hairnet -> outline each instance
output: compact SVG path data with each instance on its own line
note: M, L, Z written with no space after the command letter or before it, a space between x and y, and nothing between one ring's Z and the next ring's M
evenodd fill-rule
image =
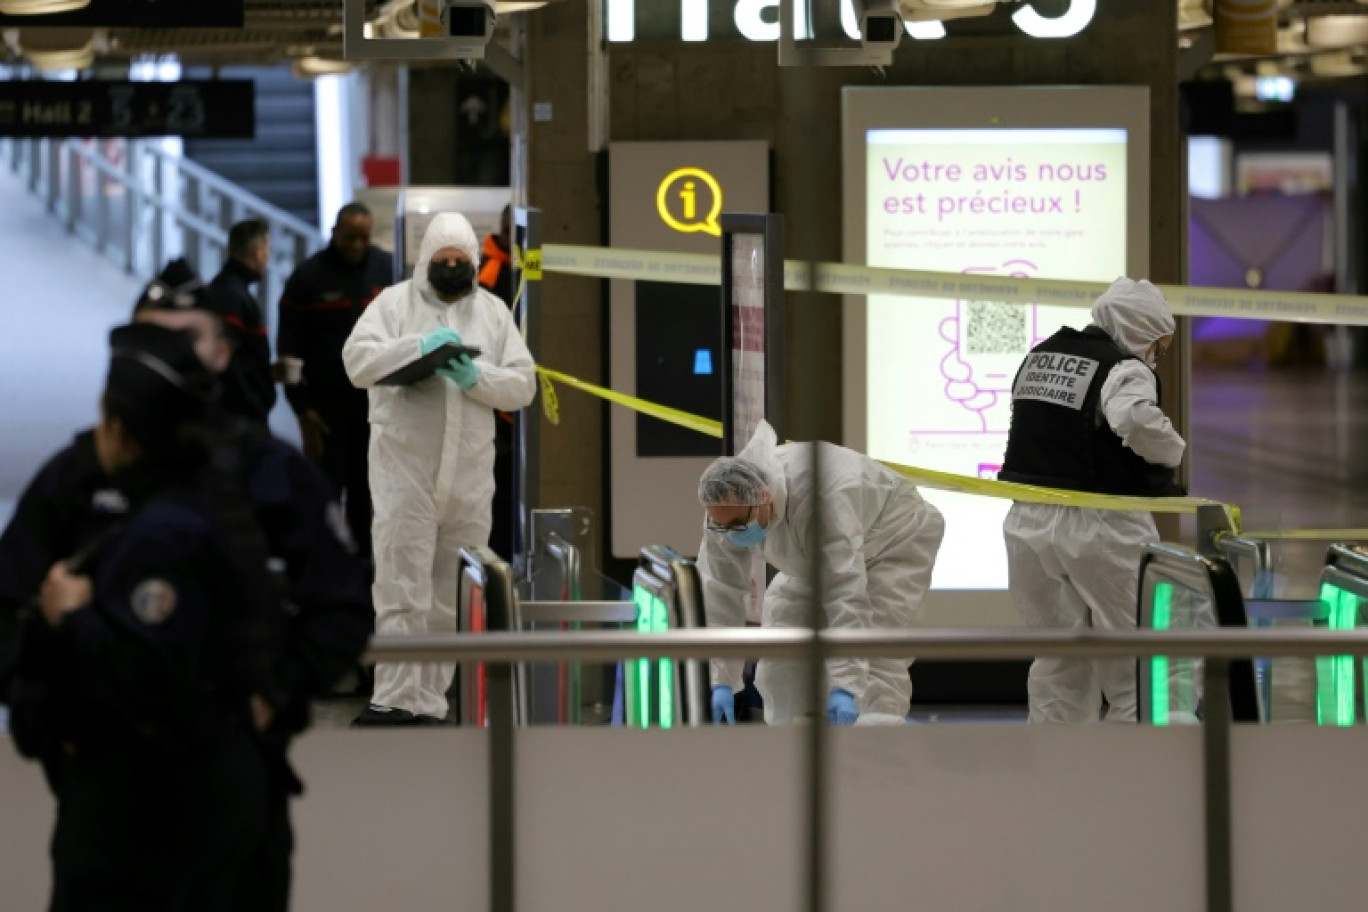
M432 259L438 251L448 247L454 247L463 251L474 265L478 266L480 244L470 223L464 216L456 213L439 213L429 224L422 241L413 274L414 287L421 295L432 297L434 293L428 281L427 275Z
M1137 357L1143 357L1150 346L1158 339L1174 332L1176 325L1167 302L1157 288L1147 280L1135 280L1119 277L1093 304L1091 314L1093 322L1102 329L1124 350Z
M768 480L760 467L747 459L736 457L723 457L713 461L704 472L699 481L699 500L703 506L728 505L749 505L767 502Z

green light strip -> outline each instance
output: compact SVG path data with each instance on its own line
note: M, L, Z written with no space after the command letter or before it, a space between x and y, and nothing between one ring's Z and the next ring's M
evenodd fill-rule
M1169 658L1164 656L1154 656L1151 660L1151 721L1154 726L1168 726L1170 721ZM1155 585L1152 608L1152 628L1157 631L1164 631L1170 629L1172 618L1173 584L1162 582Z
M635 723L635 727L646 728L650 727L650 659L642 658L627 663L634 667L634 705L629 715L629 724ZM653 619L653 595L643 587L637 586L634 590L634 599L637 609L637 619L636 628L639 633L646 633L650 631Z
M1353 726L1356 721L1356 694L1355 663L1348 655L1317 658L1317 724L1341 727ZM1327 583L1321 587L1320 599L1326 608L1329 629L1339 631L1356 629L1362 605L1358 596Z
M674 721L674 704L675 696L673 682L674 664L672 658L659 659L659 709L658 722L662 729L672 728ZM670 628L667 604L660 598L653 598L654 632L667 632Z
M655 663L647 657L627 662L627 685L628 699L626 717L630 727L649 728L653 722L663 729L673 728L676 719L674 662L670 659L662 659ZM640 633L666 632L670 630L669 610L666 602L644 587L635 586L633 596L637 611L636 630ZM651 699L653 678L658 699L654 708ZM656 711L653 720L653 707Z

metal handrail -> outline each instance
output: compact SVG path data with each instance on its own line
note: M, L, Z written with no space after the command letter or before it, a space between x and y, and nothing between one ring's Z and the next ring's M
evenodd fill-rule
M250 204L255 217L262 218L280 226L295 234L311 236L316 240L321 240L317 226L309 223L265 200L251 194L232 182L190 159L172 155L164 149L154 146L146 146L142 153L161 159L196 180L211 187L221 194Z
M184 255L206 280L212 278L226 257L229 227L237 221L255 217L268 223L272 238L271 256L260 285L263 318L269 330L275 326L274 309L290 273L300 261L324 244L319 228L254 195L193 161L171 154L152 141L127 141L122 163L108 158L100 146L88 146L84 140L9 139L0 141L0 156L73 235L82 237L137 278L146 279L158 272L167 260ZM93 200L87 198L87 176L94 177ZM123 224L113 225L117 205Z
M516 880L515 837L515 788L512 774L516 767L516 745L512 723L516 717L526 718L526 706L521 705L526 689L520 685L514 666L495 660L487 664L487 702L490 725L488 776L489 789L488 810L489 844L500 849L491 852L489 870L490 903L492 909L513 910ZM509 566L488 548L475 546L461 548L462 576L469 576L482 587L488 629L497 631L489 636L508 636L519 627L518 604L512 571Z
M1256 571L1267 569L1270 563L1269 558L1269 546L1265 541L1227 533L1217 534L1216 540L1218 547L1229 556L1242 557L1247 558L1255 562Z
M1326 565L1323 569L1321 579L1322 583L1329 583L1341 589L1352 593L1363 599L1368 599L1368 551L1356 546L1340 544L1334 544L1329 551Z
M519 601L519 620L524 624L547 623L633 623L637 616L637 607L632 601Z
M815 637L828 655L867 658L906 656L927 659L1022 659L1043 655L1099 658L1168 656L1237 659L1260 655L1307 657L1332 655L1368 657L1368 632L1312 630L1219 628L1210 630L1136 631L1095 630L1062 632L1026 630L865 630L829 629L817 633L803 628L732 628L728 629L683 630L649 634L612 631L453 634L416 637L376 636L367 652L367 661L400 662L456 661L523 662L570 659L607 662L630 658L802 658L810 655Z

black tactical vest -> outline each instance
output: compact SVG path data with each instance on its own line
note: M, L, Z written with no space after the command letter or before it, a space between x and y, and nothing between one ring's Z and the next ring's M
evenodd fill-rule
M1012 418L1001 480L1054 488L1120 495L1161 496L1179 493L1171 468L1151 464L1127 447L1110 427L1098 407L1102 386L1113 367L1125 360L1138 360L1118 347L1099 327L1091 326L1081 331L1066 327L1032 350L1019 370L1013 384Z

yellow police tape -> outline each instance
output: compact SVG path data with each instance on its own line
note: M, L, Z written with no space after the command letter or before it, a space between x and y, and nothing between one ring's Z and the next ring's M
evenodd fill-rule
M1105 495L1053 489L1000 481L983 479L884 462L890 468L920 485L946 491L1024 502L1105 510L1171 513L1194 513L1200 507L1214 506L1223 508L1231 519L1232 528L1239 530L1239 507L1205 499L1190 497L1169 497L1153 498ZM558 403L555 398L553 381L649 416L720 439L723 433L721 422L617 392L541 366L537 368L543 388L543 409L551 424L559 424Z
M1341 542L1368 541L1368 529L1305 529L1301 530L1261 531L1241 532L1242 537L1256 540L1285 541L1318 541Z
M785 288L792 291L815 290L822 293L860 295L889 295L944 299L989 300L1002 303L1087 308L1108 285L1103 282L1033 279L977 274L946 273L825 263L815 264L815 283L810 280L810 264L788 260L785 265ZM1345 325L1368 325L1368 297L1359 296L1160 285L1175 315L1237 318ZM589 277L709 285L721 284L720 256L566 245L543 245L534 281L547 272Z
M721 422L616 392L550 369L538 366L537 371L541 375L543 392L554 381L661 420L693 430L719 439L723 436ZM554 386L551 399L543 396L543 410L551 424L559 424L558 402L554 400Z

